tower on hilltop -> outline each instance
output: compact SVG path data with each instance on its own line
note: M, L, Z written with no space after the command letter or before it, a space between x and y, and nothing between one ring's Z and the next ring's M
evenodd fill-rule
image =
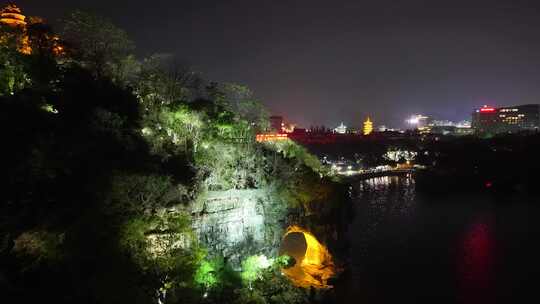
M16 5L12 4L8 4L7 6L0 10L0 23L3 24L11 26L26 26L27 22L26 21L26 16L22 14L22 11Z
M32 53L32 49L28 32L27 27L36 24L45 24L44 20L41 18L32 16L27 18L22 12L22 10L13 4L9 4L0 10L0 26L3 26L15 29L15 31L7 31L7 33L2 32L0 36L0 43L11 40L9 37L14 37L17 44L18 51L24 54L28 54ZM46 33L37 39L42 41L47 40L49 43L52 53L57 56L64 54L64 47L61 42L59 37L51 33Z
M364 122L363 127L363 135L368 135L372 133L373 129L373 124L369 117L368 117L366 121Z

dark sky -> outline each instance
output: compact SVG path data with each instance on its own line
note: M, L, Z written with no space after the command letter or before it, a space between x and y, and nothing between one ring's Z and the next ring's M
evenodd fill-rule
M274 114L282 114L290 121L306 126L313 124L337 125L340 121L357 128L368 113L377 125L402 126L407 114L422 113L453 120L469 119L472 108L483 104L504 105L540 102L540 14L538 1L436 1L403 0L351 1L263 1L207 1L203 0L149 1L94 0L90 1L58 0L15 1L29 15L39 15L53 22L73 9L82 9L103 15L128 32L137 45L139 56L155 53L173 53L180 61L188 64L211 80L241 83L249 86Z

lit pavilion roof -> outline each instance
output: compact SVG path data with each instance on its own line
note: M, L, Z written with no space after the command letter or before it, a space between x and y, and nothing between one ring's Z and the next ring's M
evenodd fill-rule
M18 25L22 25L22 26L26 25L26 16L23 15L21 10L16 6L12 4L10 4L3 8L0 12L0 23L17 26Z

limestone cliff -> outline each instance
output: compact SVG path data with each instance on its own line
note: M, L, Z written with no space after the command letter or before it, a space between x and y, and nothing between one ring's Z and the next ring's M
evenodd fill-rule
M209 191L199 197L192 206L192 227L201 244L208 248L210 255L224 255L235 268L239 266L242 258L255 254L263 254L267 256L274 256L278 251L285 227L286 209L280 201L272 197L269 191L262 189L246 190Z

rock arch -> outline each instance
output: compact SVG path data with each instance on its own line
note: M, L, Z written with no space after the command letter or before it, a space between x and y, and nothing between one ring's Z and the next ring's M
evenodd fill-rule
M295 285L306 288L308 287L323 288L331 288L332 286L328 285L328 279L335 275L335 268L332 257L328 250L324 245L320 243L314 235L308 231L298 226L289 226L282 239L280 250L280 254L286 254L296 259L296 264L292 267L281 270Z

